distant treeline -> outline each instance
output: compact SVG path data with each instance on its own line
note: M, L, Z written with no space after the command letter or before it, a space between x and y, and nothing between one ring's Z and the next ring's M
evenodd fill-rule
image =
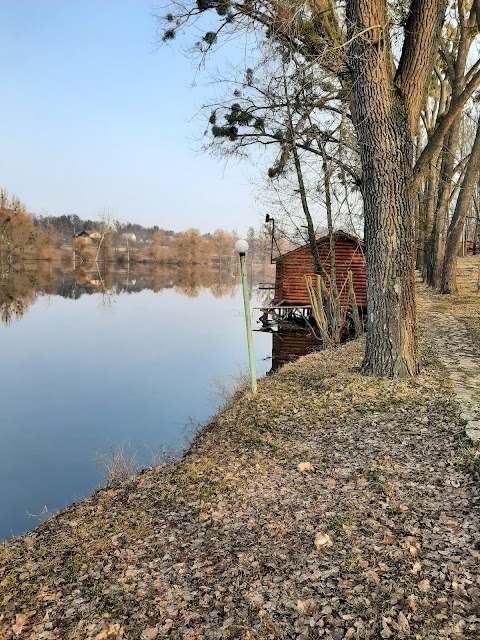
M63 240L68 241L75 237L75 235L85 230L95 231L100 232L105 225L104 221L99 220L83 219L79 216L75 214L64 215L56 216L43 215L34 217L35 224L41 227L46 228L50 226L56 231ZM141 240L145 241L152 238L154 233L159 232L164 236L171 239L176 233L172 230L163 229L156 225L149 227L145 227L139 224L128 222L125 223L112 219L108 223L113 233L121 235L125 233L134 234L139 242ZM205 234L205 238L212 234Z
M35 216L29 213L16 196L9 197L5 190L0 190L0 264L2 268L9 263L32 260L70 261L74 264L86 264L102 262L115 262L119 264L134 262L168 264L210 264L216 266L229 266L234 259L233 247L238 237L237 232L218 229L210 233L201 234L199 230L192 228L182 232L177 232L157 226L145 227L137 223L123 223L103 214L100 220L83 219L74 214L57 216ZM258 231L250 228L246 237L250 245L249 262L263 262L269 258L270 242L268 231L265 227Z

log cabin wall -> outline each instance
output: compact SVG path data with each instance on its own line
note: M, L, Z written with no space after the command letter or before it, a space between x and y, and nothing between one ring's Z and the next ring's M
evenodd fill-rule
M277 258L276 263L275 295L274 305L308 305L310 302L304 279L305 274L314 277L312 258L309 246L306 245ZM344 232L340 231L335 234L335 256L337 288L340 292L347 277L348 270L352 271L354 289L358 306L367 308L366 279L365 246L363 242ZM322 266L330 277L329 244L329 237L321 237L317 242ZM348 305L348 291L345 285L341 297L341 304Z

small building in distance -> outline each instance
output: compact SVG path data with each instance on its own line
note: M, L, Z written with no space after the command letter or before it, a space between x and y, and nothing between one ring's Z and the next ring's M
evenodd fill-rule
M86 229L82 230L74 234L74 240L80 240L84 243L88 243L94 240L98 240L101 238L101 234L97 231Z
M125 241L126 243L129 242L136 242L137 239L136 234L129 232L124 232L126 233L122 233L122 237Z
M310 275L314 280L313 260L309 245L305 245L276 258L275 292L272 306L277 308L288 307L310 307L310 302L305 280L305 275ZM342 304L348 305L348 286L344 286L349 270L352 271L353 285L358 307L367 308L366 278L365 243L359 239L339 229L334 235L335 239L335 262L337 287L340 292L343 287L340 298ZM317 243L322 267L330 278L330 241L328 235L318 239ZM328 288L328 278L324 277L326 283Z

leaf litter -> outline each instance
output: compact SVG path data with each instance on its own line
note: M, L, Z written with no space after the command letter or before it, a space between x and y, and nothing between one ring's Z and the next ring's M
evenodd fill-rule
M425 324L422 347L423 375L413 380L395 381L363 377L354 369L360 365L363 341L352 342L333 351L309 355L261 381L257 397L240 392L198 436L183 459L145 470L114 489L105 489L61 512L36 530L0 545L0 639L81 640L221 639L272 640L327 638L336 640L365 639L458 640L480 638L480 493L478 484L462 462L463 422Z

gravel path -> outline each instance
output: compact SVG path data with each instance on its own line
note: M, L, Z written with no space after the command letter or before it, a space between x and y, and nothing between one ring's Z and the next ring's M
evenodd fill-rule
M444 310L438 310L438 306L424 287L420 286L419 310L427 316L428 331L433 335L438 348L440 358L451 378L456 398L461 410L461 416L466 422L465 430L468 437L474 442L478 442L480 438L480 349L469 328L466 324Z

